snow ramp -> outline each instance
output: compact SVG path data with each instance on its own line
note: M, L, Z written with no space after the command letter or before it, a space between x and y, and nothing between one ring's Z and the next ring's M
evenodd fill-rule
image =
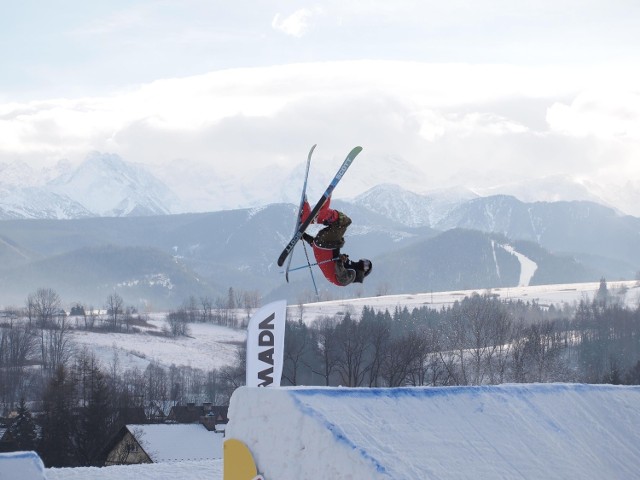
M19 452L0 453L0 480L46 480L44 464L36 452L32 451L17 451Z
M231 398L226 438L242 441L252 454L257 470L266 480L343 479L483 479L487 478L532 479L640 479L640 387L573 384L512 384L499 386L372 389L292 387L288 388L238 388Z

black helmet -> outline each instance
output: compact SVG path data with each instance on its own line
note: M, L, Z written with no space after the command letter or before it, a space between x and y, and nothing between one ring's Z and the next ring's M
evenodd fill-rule
M368 276L372 269L372 262L367 259L361 259L355 263L354 268L355 266L356 276L354 282L363 283L364 278Z

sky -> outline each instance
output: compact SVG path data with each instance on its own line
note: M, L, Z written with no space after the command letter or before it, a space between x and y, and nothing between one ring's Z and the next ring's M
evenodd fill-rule
M178 164L214 166L219 174L296 166L304 160L311 144L320 144L315 156L333 165L355 145L362 145L372 165L396 165L396 173L375 167L374 181L390 181L399 170L423 172L415 181L423 190L460 184L481 188L556 174L614 185L640 185L640 81L640 4L634 0L442 1L422 0L377 1L331 0L322 2L288 1L143 0L99 2L27 0L5 4L0 21L0 163L24 162L37 169L65 161L77 164L93 151L118 154L128 161L166 169Z

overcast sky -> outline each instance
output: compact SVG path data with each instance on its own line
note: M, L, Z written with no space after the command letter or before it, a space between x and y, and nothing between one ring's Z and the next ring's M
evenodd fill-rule
M461 183L477 187L558 173L615 182L640 181L640 3L636 0L538 0L518 3L512 0L439 1L425 0L236 1L198 0L133 1L24 0L3 4L0 25L0 164L21 160L35 167L64 159L77 163L93 150L115 153L132 162L162 164L178 161L215 164L220 170L288 166L301 162L312 144L319 143L318 155L333 165L355 145L362 145L372 165L383 165L386 158L428 169L424 189ZM394 172L380 172L380 182L393 180Z

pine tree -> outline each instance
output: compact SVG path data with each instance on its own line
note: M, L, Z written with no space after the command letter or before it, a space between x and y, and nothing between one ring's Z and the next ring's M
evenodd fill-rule
M84 466L98 466L102 464L102 449L113 432L114 421L113 408L110 392L105 376L100 370L93 357L85 380L88 390L88 403L81 411L79 416L77 438L77 449L80 464Z
M19 450L34 450L36 447L37 437L36 426L31 414L26 405L24 398L21 398L18 408L16 419L10 428L10 432Z
M43 400L42 435L38 451L43 461L47 467L59 467L76 466L75 451L73 439L76 421L73 409L75 402L74 383L63 366L58 366L44 393Z

